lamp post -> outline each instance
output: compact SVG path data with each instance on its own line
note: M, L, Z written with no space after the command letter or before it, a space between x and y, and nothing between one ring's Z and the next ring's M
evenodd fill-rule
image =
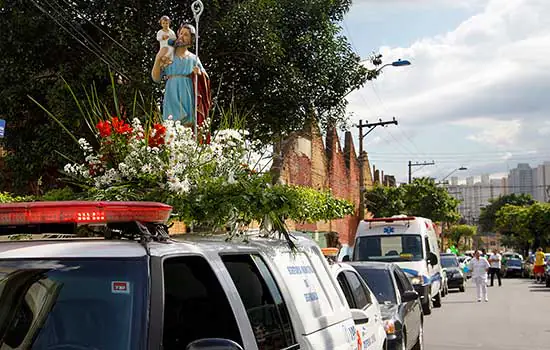
M452 171L447 175L443 178L441 179L440 183L443 184L446 179L453 174L458 171L463 171L468 170L468 168L463 166L462 166L458 168L457 168Z
M380 123L366 124L362 124L361 119L358 126L359 130L359 172L360 170L359 179L359 191L360 189L359 207L360 215L359 213L360 220L364 220L365 205L365 201L364 196L365 192L364 179L364 171L363 138L374 129L378 125L384 126L388 124L393 124L397 125L397 122L394 117L392 121L384 122L380 119ZM373 71L374 75L369 80L377 76L380 71L384 68L390 66L396 67L407 66L411 65L411 61L399 59L391 63L385 64ZM363 127L366 127L370 129L366 134L363 134ZM368 60L363 60L358 63L364 62ZM369 72L370 77L371 72Z
M407 60L398 59L398 60L391 63L385 64L380 67L377 70L376 68L376 72L380 72L382 69L388 66L399 67L403 66L407 66L411 65L411 62Z

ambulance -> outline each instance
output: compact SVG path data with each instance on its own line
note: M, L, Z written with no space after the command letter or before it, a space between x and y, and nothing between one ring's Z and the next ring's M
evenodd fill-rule
M385 218L375 218L361 221L358 227L353 251L350 259L354 261L379 261L396 263L408 276L416 291L420 294L425 316L431 314L433 307L441 307L442 291L442 268L439 261L440 251L433 222L426 218L402 215Z

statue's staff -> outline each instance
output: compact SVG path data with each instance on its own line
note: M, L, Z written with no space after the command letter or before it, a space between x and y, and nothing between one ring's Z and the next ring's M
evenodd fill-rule
M192 8L193 15L195 22L196 31L195 36L195 54L197 58L198 63L199 51L199 23L200 17L204 9L204 6L201 0L195 0L191 5L191 10ZM194 96L195 99L194 104L195 108L194 113L194 134L197 138L198 128L198 77L195 77L194 88L195 93Z

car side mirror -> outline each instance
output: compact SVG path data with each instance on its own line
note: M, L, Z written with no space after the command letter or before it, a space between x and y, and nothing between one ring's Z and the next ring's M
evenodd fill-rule
M408 302L416 300L419 298L419 293L413 290L407 290L402 294L401 298L403 302Z
M433 266L437 265L438 263L438 258L436 254L432 252L430 252L427 259L428 263L429 263Z
M199 339L192 342L187 345L186 350L244 350L240 345L233 341L228 339L216 338L206 338L204 339Z
M342 259L343 262L348 262L350 261L350 257L349 255L345 255Z
M364 311L360 309L351 309L352 317L354 321L355 324L365 324L369 322L369 318L367 313Z

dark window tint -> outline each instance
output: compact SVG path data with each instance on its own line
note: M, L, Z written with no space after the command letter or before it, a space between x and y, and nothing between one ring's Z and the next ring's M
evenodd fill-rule
M395 289L389 271L384 269L372 269L361 267L356 267L356 269L372 291L375 295L380 303L384 303L387 302L395 304L396 302Z
M406 275L401 269L397 267L395 271L396 271L397 277L398 277L400 282L404 289L405 290L415 290L410 282L410 281Z
M446 268L451 267L458 267L459 263L458 264L458 260L456 257L448 256L442 256L441 259L441 263L442 267Z
M347 302L349 307L351 308L355 308L355 302L352 295L349 285L344 274L340 273L337 277L338 282L340 286L344 293Z
M123 349L142 349L145 345L147 298L148 285L147 281L148 265L144 257L134 259L68 259L46 260L5 260L0 262L0 349L28 349L39 350L72 348L116 350Z
M371 303L370 298L365 287L363 285L360 279L361 277L356 274L356 273L348 271L344 272L349 283L355 302L355 307L358 309L364 309L367 305Z
M428 237L425 237L425 242L426 256L428 256L428 255L431 251L431 249L429 239Z
M203 338L226 338L242 344L238 326L226 295L211 267L204 258L196 256L171 258L164 261L164 275L165 299L163 345L165 350L182 350L192 341Z
M357 238L354 254L354 261L383 261L388 262L411 261L419 261L423 259L422 246L422 239L420 235L407 235L392 234L381 236L366 236Z
M397 285L400 295L404 295L403 294L405 290L405 287L403 283L400 279L396 271L393 272L393 273L395 281Z
M257 255L227 255L221 257L234 282L245 307L256 339L259 350L283 349L296 344L288 311L275 281L264 261Z

